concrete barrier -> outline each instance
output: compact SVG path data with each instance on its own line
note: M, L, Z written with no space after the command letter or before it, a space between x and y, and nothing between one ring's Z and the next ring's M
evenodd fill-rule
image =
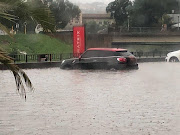
M22 69L40 69L49 68L60 67L61 62L40 62L38 63L19 63L15 65L17 65ZM139 63L146 62L165 62L165 57L161 57L159 58L137 58L137 62ZM7 67L2 64L0 64L0 70L7 70Z
M165 57L159 57L157 58L137 58L137 62L139 63L146 62L165 62Z
M40 69L47 68L60 67L61 62L41 62L37 63L19 63L15 65L17 65L21 68L24 69ZM7 67L2 64L0 64L0 70L7 70Z

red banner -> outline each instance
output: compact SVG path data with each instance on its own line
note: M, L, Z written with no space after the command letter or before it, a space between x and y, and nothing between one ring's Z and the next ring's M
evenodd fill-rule
M73 29L73 56L75 57L79 57L80 55L80 54L84 53L85 49L85 27L83 26L74 26Z

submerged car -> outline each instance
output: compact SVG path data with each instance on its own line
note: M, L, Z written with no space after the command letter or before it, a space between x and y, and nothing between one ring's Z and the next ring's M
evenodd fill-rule
M108 48L90 48L82 54L79 58L75 58L64 60L62 61L61 65L61 69L118 69L133 68L138 69L138 66L136 57L126 49Z
M165 61L170 62L179 62L180 60L180 50L176 51L168 53L166 59L165 57Z

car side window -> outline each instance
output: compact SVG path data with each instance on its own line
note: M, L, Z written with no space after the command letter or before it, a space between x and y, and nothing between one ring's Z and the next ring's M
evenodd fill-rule
M98 57L98 51L96 50L89 50L85 52L82 56L82 58L87 58L94 57Z
M105 57L114 56L114 52L110 51L100 51L98 57Z
M95 57L104 57L115 56L119 56L119 54L116 55L115 52L111 51L97 50L89 50L85 52L82 56L82 58L86 58Z

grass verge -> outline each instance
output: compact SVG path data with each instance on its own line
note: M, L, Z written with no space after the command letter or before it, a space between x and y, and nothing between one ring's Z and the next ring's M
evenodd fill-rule
M0 36L0 47L2 48L10 54L20 54L20 52L25 52L28 54L44 54L53 53L51 54L60 53L72 53L73 46L69 44L63 42L59 40L48 36L43 34L28 34L26 35L22 34L18 34L14 36L14 39L10 38L11 37L4 35L6 36Z

